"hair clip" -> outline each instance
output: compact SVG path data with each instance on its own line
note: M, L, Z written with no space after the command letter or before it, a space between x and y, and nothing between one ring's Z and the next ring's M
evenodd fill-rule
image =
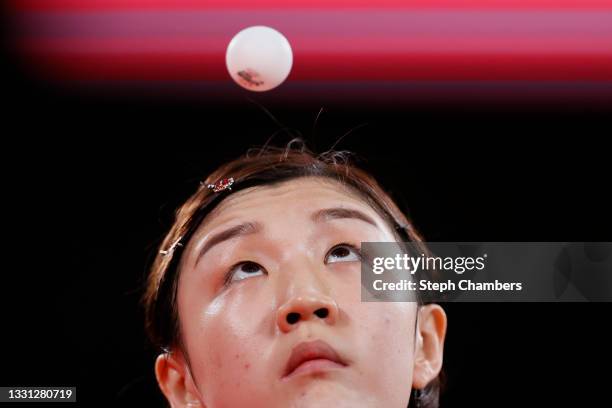
M182 236L181 236L175 240L170 246L167 250L161 250L159 251L161 255L165 257L172 254L176 248L176 247L183 246L183 245L180 241L182 240Z
M230 178L225 178L221 179L215 183L213 184L208 184L206 187L216 193L226 190L231 190L231 187L234 183L234 178L232 177L228 177Z

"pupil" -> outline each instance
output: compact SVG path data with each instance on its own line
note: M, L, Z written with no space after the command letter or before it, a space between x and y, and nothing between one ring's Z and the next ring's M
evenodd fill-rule
M343 247L339 247L341 248L338 248L334 251L336 256L341 256L339 257L347 256L349 252L347 248Z
M250 262L243 264L243 266L242 268L244 272L251 273L259 271L257 270L259 269L257 264Z

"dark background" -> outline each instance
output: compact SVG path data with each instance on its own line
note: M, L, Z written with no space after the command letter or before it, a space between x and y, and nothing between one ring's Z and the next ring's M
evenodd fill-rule
M29 74L17 59L9 59L5 71L2 150L4 250L2 266L2 342L1 385L76 385L79 406L159 406L163 401L153 378L154 351L146 343L139 300L147 262L170 223L173 209L197 187L199 179L223 162L245 152L248 147L262 144L280 128L264 109L291 130L278 133L273 140L279 146L301 133L314 150L325 151L350 129L358 126L335 147L353 151L365 159L360 164L373 172L407 210L420 231L431 241L610 241L609 162L610 110L602 106L573 102L537 105L476 102L401 106L359 103L348 106L336 103L288 105L277 103L263 95L246 94L231 104L205 100L160 97L154 94L90 93L41 80ZM608 406L607 385L611 360L609 325L612 308L610 303L556 304L482 304L446 304L450 321L444 359L447 385L442 401L445 407L514 405ZM315 119L321 107L325 108L315 126Z

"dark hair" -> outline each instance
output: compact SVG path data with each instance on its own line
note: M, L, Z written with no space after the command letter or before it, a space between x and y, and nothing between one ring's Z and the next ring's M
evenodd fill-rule
M268 186L303 177L321 177L335 180L361 197L393 228L397 242L410 241L418 244L424 242L406 216L371 175L351 163L349 151L327 151L318 155L309 150L301 139L293 139L285 148L267 147L249 149L244 156L223 165L209 175L201 184L200 188L177 210L174 223L161 245L161 249L153 262L147 282L143 299L145 310L145 326L150 339L154 345L165 350L174 347L184 348L182 344L176 300L180 260L183 249L206 216L225 196L225 192L214 193L208 186L221 180L233 178L232 191L258 186ZM438 407L439 381L437 377L418 393L418 406L422 408L434 408Z

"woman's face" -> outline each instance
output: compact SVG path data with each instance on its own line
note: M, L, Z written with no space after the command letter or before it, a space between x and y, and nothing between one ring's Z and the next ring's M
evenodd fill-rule
M183 344L190 370L186 370L185 388L195 402L210 408L231 407L407 407L415 364L415 323L417 308L414 303L361 302L359 247L362 241L395 241L392 232L372 208L336 182L312 177L293 180L276 186L251 188L228 195L201 225L184 252L178 289L178 309Z

